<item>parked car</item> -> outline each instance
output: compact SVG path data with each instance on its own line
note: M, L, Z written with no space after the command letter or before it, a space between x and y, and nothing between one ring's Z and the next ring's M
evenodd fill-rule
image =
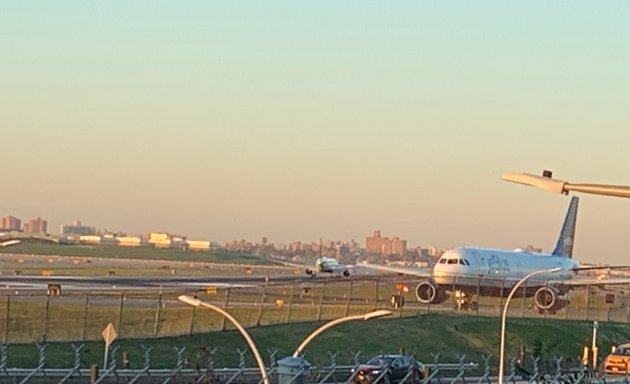
M625 343L627 344L622 344L616 347L613 352L606 357L604 361L604 369L607 374L623 374L630 373L629 369L630 361L630 343Z
M364 364L358 365L356 374L354 371L353 384L371 384L376 382L384 384L393 384L400 383L402 379L408 375L411 370L412 374L404 384L414 384L419 382L423 377L424 368L421 363L417 362L413 356L409 355L380 354L371 358Z

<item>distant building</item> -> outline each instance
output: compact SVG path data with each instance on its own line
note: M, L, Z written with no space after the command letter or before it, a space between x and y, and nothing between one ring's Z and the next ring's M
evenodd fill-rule
M210 241L192 240L187 240L187 248L191 250L209 250L210 248Z
M95 235L81 235L79 238L79 242L86 244L92 244L96 245L102 243L102 239L101 236Z
M405 254L407 250L407 241L397 237L391 238L381 236L380 230L375 230L372 236L368 236L366 239L366 253L385 255L399 255L401 256Z
M82 225L81 221L76 221L71 225L63 225L61 228L61 235L95 235L97 232L95 227L87 226Z
M157 248L170 248L171 246L171 237L168 233L158 232L152 232L151 234L150 232L149 242L151 245Z
M138 237L123 236L119 236L118 238L117 236L118 245L122 247L137 247L142 245L142 240Z
M1 229L5 231L21 231L21 220L15 217L12 216L2 217Z
M31 233L47 233L47 221L42 219L38 217L38 218L30 220L25 223L23 228L24 232Z

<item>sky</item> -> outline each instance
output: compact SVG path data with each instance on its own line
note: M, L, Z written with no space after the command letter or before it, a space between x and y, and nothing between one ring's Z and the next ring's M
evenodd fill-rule
M59 226L79 219L88 225L135 234L162 231L221 242L236 239L282 241L354 240L363 245L373 230L408 240L409 246L448 248L460 245L512 248L533 245L552 250L569 203L568 197L500 181L501 173L554 171L554 176L576 182L629 184L630 144L630 4L626 2L548 1L511 2L499 1L316 1L200 1L166 2L7 1L0 12L0 166L3 181L0 190L0 216L13 215L25 220L41 216L49 221L49 232L57 233ZM626 262L630 200L582 195L574 255L584 262Z

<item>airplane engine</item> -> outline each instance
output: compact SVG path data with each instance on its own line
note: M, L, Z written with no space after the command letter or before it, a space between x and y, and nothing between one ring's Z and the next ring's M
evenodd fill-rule
M535 292L534 299L536 306L541 310L551 311L555 311L561 309L565 307L569 304L569 299L567 294L562 292L556 287L551 286L549 287L541 287Z
M428 280L419 283L416 287L415 293L418 301L424 304L438 304L442 303L446 299L446 295L443 289L440 289L432 280Z

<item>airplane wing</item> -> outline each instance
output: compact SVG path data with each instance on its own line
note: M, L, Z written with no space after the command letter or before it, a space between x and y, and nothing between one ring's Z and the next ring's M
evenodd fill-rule
M577 192L618 197L630 198L630 186L597 184L571 183L565 181L551 178L551 171L545 171L542 177L540 176L527 173L505 173L500 177L504 180L516 183L535 187L558 193L567 194L570 192Z
M375 270L383 272L388 272L406 275L422 277L431 277L431 268L411 267L400 267L380 265L365 263L363 263L357 266L364 268Z
M296 263L289 261L281 259L270 257L268 257L268 260L275 263L290 267L301 269L307 268L307 265L303 264Z
M337 271L354 270L355 268L355 266L351 265L342 264L338 264L332 268L333 271Z
M596 286L601 287L611 285L626 285L630 286L630 278L612 278L600 279L588 277L579 277L573 279L561 281L560 283L565 285L574 287L583 286Z

